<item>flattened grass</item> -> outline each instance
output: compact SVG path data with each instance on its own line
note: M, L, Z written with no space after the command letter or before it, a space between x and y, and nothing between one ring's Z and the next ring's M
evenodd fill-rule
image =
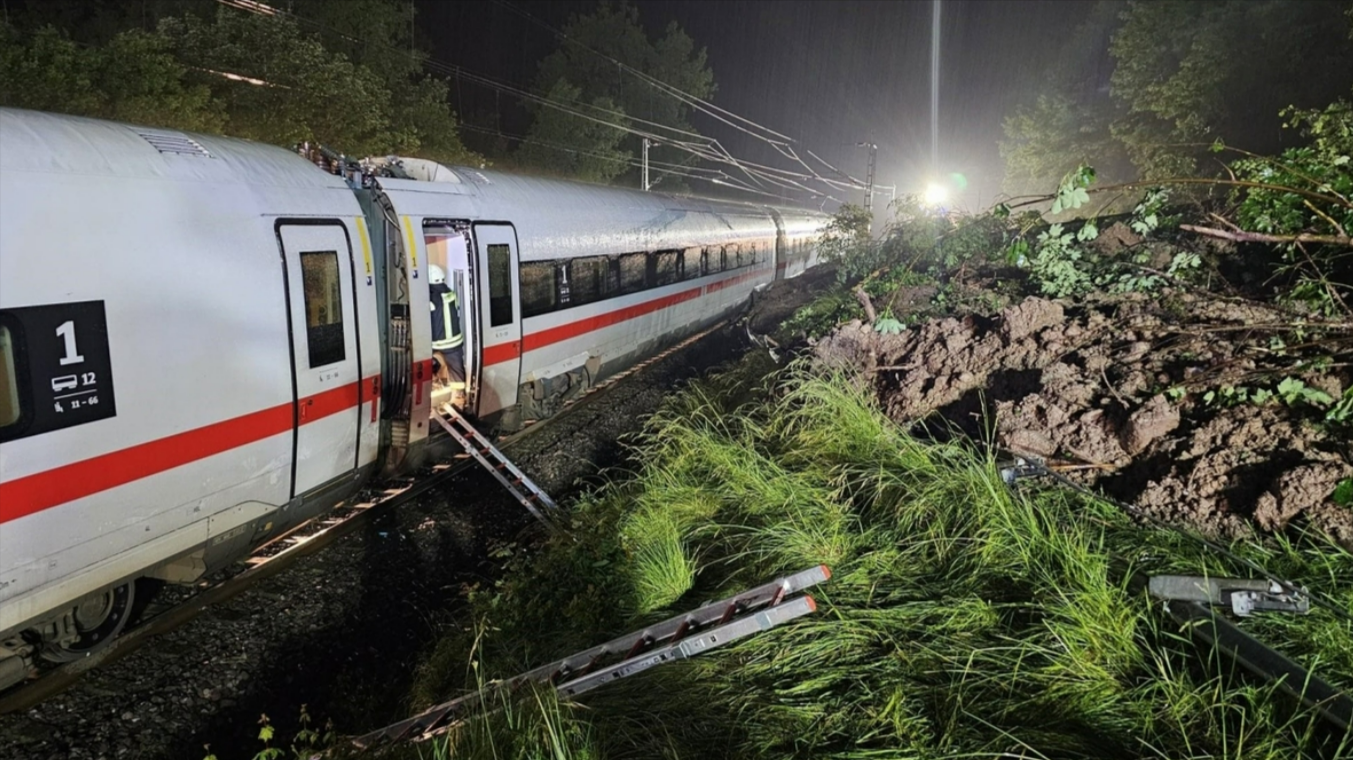
M817 614L714 653L613 684L574 704L534 708L567 742L545 738L502 754L460 737L457 757L865 758L1015 757L1292 759L1310 750L1322 730L1317 719L1271 687L1231 678L1228 669L1203 662L1141 589L1147 573L1243 574L1176 535L1133 526L1114 508L1053 489L1008 490L991 460L963 445L922 443L897 430L851 382L796 372L774 393L731 407L727 389L690 388L654 417L635 444L637 470L590 495L574 508L570 533L513 562L503 582L474 594L484 672L503 677L785 573L821 563L833 568L833 580L812 592L819 602ZM1246 621L1245 627L1347 689L1353 669L1353 636L1347 623L1319 610L1306 617L1269 616ZM1277 571L1319 586L1353 610L1353 557L1332 544L1307 539L1246 546L1242 552ZM437 661L461 666L427 668L420 701L429 702L471 685L465 669L470 631L443 642Z

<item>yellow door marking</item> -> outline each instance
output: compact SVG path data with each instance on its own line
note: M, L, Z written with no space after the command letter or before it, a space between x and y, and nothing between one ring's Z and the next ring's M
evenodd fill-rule
M371 247L364 218L359 216L356 220L364 258L365 270L369 285L371 284L371 280L373 269Z
M412 269L415 277L418 269L418 264L416 243L411 218L407 216L402 217L405 229L409 254L411 258Z

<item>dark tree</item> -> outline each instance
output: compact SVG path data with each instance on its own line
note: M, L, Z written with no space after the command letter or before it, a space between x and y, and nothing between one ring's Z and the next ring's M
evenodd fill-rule
M603 1L592 14L574 17L562 31L570 41L561 41L560 47L541 62L534 90L560 97L601 119L623 125L639 119L694 132L689 122L690 107L625 71L613 61L619 61L697 98L708 99L716 88L704 53L673 21L660 39L650 40L640 24L637 9L625 3ZM532 109L534 120L527 139L519 149L518 160L536 168L565 174L580 171L588 180L609 181L631 168L628 161L639 154L641 139L546 106L534 105ZM683 152L660 147L651 150L650 157L674 162L686 157Z

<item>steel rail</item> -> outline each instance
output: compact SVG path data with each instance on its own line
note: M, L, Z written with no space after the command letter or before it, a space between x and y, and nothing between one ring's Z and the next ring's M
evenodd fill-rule
M281 573L301 559L337 542L379 515L414 500L453 477L478 465L467 453L455 453L453 461L434 464L433 472L399 486L387 487L377 498L361 502L346 501L257 547L251 554L235 563L248 565L247 569L200 590L188 598L148 618L101 649L81 659L46 669L0 696L0 715L25 711L74 686L84 674L100 666L110 664L141 648L154 638L182 627L213 605L232 599L261 581ZM727 318L610 377L564 404L558 412L500 440L499 447L506 450L535 432L552 427L634 374L684 349L739 318L740 314ZM335 520L334 513L346 510L350 513ZM393 481L372 483L377 488ZM275 549L286 543L281 552Z

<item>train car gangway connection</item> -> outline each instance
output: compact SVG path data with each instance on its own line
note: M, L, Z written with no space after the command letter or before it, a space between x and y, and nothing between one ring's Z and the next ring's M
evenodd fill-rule
M572 697L657 666L693 657L809 614L817 610L814 599L801 591L831 579L829 567L819 565L725 598L528 671L428 709L418 715L352 739L352 745L361 750L383 749L401 742L426 740L446 732L468 717L491 706L493 699L505 691L509 694L531 683L552 685L559 697Z

